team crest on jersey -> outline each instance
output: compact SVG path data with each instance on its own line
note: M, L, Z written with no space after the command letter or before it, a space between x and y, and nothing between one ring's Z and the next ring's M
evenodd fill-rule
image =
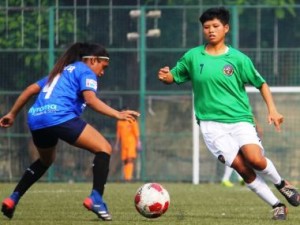
M234 71L232 66L230 65L225 65L223 69L223 73L227 76L231 76L232 75Z
M93 88L95 90L97 90L97 81L96 81L92 79L86 79L86 87Z

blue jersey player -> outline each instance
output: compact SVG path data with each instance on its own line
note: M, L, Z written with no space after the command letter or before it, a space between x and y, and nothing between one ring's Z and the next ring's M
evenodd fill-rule
M131 110L118 111L105 104L96 96L97 86L97 78L103 75L105 70L109 64L109 54L103 46L91 43L74 43L58 60L49 75L29 86L24 90L18 98L9 112L0 119L0 126L6 128L12 126L15 118L24 105L35 95L37 95L36 100L28 112L28 125L30 129L34 143L39 153L39 158L27 168L23 176L15 188L12 194L2 202L2 211L5 216L12 218L16 207L20 199L25 193L47 170L55 159L56 147L59 139L63 140L72 145L89 151L95 155L93 163L93 188L89 197L84 200L83 204L87 209L92 211L101 219L107 221L112 219L107 207L102 198L109 169L110 156L112 149L110 143L95 129L79 117L87 106L97 112L119 120L135 120L139 113Z

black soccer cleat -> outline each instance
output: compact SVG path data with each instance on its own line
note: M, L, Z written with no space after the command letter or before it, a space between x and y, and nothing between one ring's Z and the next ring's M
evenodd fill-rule
M287 207L283 204L279 203L278 205L273 208L272 213L273 211L273 215L272 219L275 220L286 220L287 216Z
M279 185L275 185L275 186L279 191L286 199L291 205L296 207L299 206L300 202L300 195L296 189L295 187L294 187L286 181L281 181L283 182Z
M2 205L1 212L2 210L3 215L4 215L10 219L12 219L15 209L16 205L12 198L7 198L3 200Z

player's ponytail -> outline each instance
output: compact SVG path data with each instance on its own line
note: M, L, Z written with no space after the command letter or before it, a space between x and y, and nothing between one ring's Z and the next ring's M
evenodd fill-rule
M82 56L86 55L86 53L90 47L90 44L77 42L70 46L65 52L57 61L54 66L49 75L48 82L49 83L51 83L53 81L54 77L61 73L66 66L75 62L81 60Z

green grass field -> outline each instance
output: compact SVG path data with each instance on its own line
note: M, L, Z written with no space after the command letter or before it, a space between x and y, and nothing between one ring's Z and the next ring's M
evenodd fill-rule
M0 219L0 224L19 225L90 225L104 223L126 225L143 224L174 225L178 224L193 225L269 225L277 223L294 225L300 223L300 208L289 207L288 221L275 221L271 220L271 208L245 187L237 186L230 188L225 188L218 184L203 184L197 185L177 183L162 183L169 192L171 200L171 204L166 214L159 218L155 219L148 219L144 218L137 213L133 204L133 200L135 192L142 183L134 183L130 184L120 183L108 183L106 187L105 198L114 220L110 222L105 222L98 220L96 216L82 206L83 199L90 193L91 184L81 183L70 184L64 183L37 183L30 189L20 202L15 212L14 218L10 220L5 217L1 214ZM0 183L0 196L1 200L9 195L15 184ZM277 196L283 199L276 190Z

